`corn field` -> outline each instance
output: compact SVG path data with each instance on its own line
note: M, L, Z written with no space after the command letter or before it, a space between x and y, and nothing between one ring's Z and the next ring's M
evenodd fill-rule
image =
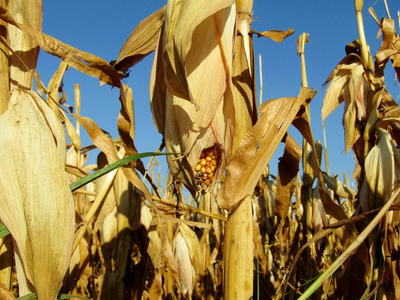
M42 32L42 0L0 0L0 299L336 299L400 299L400 186L400 110L395 98L386 88L385 69L394 68L397 84L400 80L400 39L396 31L400 17L392 19L386 0L378 3L385 6L386 16L379 16L361 0L354 0L354 18L357 22L358 38L344 46L345 54L326 80L321 111L322 124L340 106L343 110L343 122L336 127L343 128L346 154L354 156L354 173L342 181L330 171L326 141L314 140L309 107L317 91L308 86L306 66L307 44L313 42L305 32L297 35L298 66L301 82L298 95L287 95L271 100L262 99L262 76L257 69L253 37L266 38L278 43L294 37L294 29L257 32L251 28L253 21L253 0L183 1L172 0L139 23L120 48L119 56L110 62ZM114 102L120 109L116 124L119 136L112 138L95 120L81 114L82 99L79 84L74 85L74 102L64 92L63 77L70 67L117 90L120 96ZM151 113L155 127L162 137L162 144L152 152L138 153L135 141L134 93L124 80L132 68L153 52L154 57L149 84ZM58 69L48 83L43 83L37 70L39 49L58 58ZM370 49L366 38L377 33L363 30L367 9L379 28L380 49ZM280 144L283 148L276 174L272 174L270 162ZM300 142L288 133L290 127L302 135ZM159 167L162 161L169 174L164 179ZM83 129L92 142L86 146L82 140ZM94 155L95 164L88 158Z

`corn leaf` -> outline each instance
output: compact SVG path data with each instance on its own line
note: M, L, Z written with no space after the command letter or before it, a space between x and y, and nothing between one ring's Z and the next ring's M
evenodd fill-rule
M289 206L291 202L291 198L293 194L295 188L297 176L299 169L299 165L301 157L302 152L300 147L292 137L287 133L285 144L284 154L280 159L278 166L278 178L276 194L275 193L274 212L279 218L284 219L287 215L289 211Z
M133 31L121 49L118 57L114 65L117 70L124 73L131 67L139 62L150 53L155 50L158 40L161 28L163 24L166 8L164 5L163 7L145 19L141 21Z
M60 288L70 260L74 230L74 211L72 195L69 189L64 175L65 159L65 138L62 127L54 113L37 94L14 90L10 100L9 110L0 117L1 130L0 167L0 185L1 201L0 218L11 233L17 246L27 278L34 286L39 297L43 299L54 299Z
M258 121L248 133L245 137L230 161L227 167L225 181L218 195L218 202L221 207L230 210L248 195L251 195L254 188L257 182L279 144L300 108L309 97L312 90L309 88L304 88L297 98L282 98L271 100L263 104L260 109L261 114Z
M146 152L147 153L142 153L128 156L107 166L84 177L71 184L70 183L70 187L71 191L74 191L85 185L90 182L91 182L104 175L118 168L128 164L133 161L139 159L146 157L153 156L166 155L166 153Z
M258 32L253 30L250 31L250 33L259 35L257 36L259 37L267 37L276 42L281 42L286 38L293 34L294 34L294 30L291 28L290 27L287 31L273 30L266 31L262 32Z
M14 19L12 14L5 8L0 6L0 18L6 22L16 27L33 39L39 45L41 49L50 54L58 57L76 69L88 75L99 78L102 83L105 83L113 86L120 87L121 83L118 72L109 63L97 56L77 49L37 30L24 24L19 23Z

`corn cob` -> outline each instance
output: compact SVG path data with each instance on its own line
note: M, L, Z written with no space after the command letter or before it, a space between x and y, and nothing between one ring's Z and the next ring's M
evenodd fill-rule
M219 152L220 154L220 147L217 145L212 146L214 147L207 148L203 150L197 163L195 167L195 179L196 187L199 193L203 194L207 192L212 183L215 176L216 171L219 166L220 157Z

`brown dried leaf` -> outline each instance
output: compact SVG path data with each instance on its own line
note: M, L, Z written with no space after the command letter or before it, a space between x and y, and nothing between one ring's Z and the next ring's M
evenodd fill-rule
M297 176L299 169L299 165L301 157L302 152L301 148L291 136L287 134L285 143L285 147L283 156L279 159L278 170L278 175L277 188L275 196L274 209L275 214L282 219L286 217L289 211L289 206L291 202L291 198L293 194L295 188Z
M294 30L291 28L290 27L287 31L273 30L265 31L260 33L253 30L250 31L250 33L259 35L257 36L259 37L267 37L276 42L281 42L286 38L293 34L294 34Z
M166 86L164 78L164 73L162 61L162 38L164 29L164 25L161 29L153 63L149 86L150 88L150 102L153 121L158 132L162 134L164 133L165 124L166 102Z
M335 194L341 197L348 199L354 199L356 194L356 192L354 191L336 178L336 177L329 176L326 172L322 172L323 178L329 189L333 190Z
M155 50L158 40L161 28L163 24L166 6L163 7L139 23L124 44L114 65L117 70L124 73L131 67L138 63L146 56Z
M331 81L329 88L328 88L324 98L324 102L321 111L322 121L324 121L339 105L341 103L347 98L345 94L348 83L348 80L351 75L353 69L354 69L359 65L361 65L361 60L356 63L352 62L360 57L356 55L352 54L345 57L335 68L324 84L325 86Z
M0 284L0 299L7 300L11 300L15 299L14 293L10 291L4 284Z
M381 46L379 50L375 56L376 58L376 64L380 75L381 73L383 78L383 71L385 67L388 60L390 59L392 60L392 64L395 69L397 75L397 79L400 80L400 51L399 53L400 45L400 41L395 29L395 23L393 19L389 19L383 18L381 24L381 29L383 33L382 41Z
M62 127L54 113L37 94L15 90L10 99L9 109L0 118L2 134L0 135L2 147L0 147L0 179L1 203L0 217L11 233L16 243L27 278L34 285L38 297L44 299L54 299L60 288L71 257L72 242L74 233L74 218L75 214L72 195L68 186L64 172L65 164L65 138Z
M232 158L228 163L225 180L221 190L218 195L218 202L221 208L227 209L230 211L242 200L248 195L251 195L260 177L273 154L299 110L301 106L309 97L312 92L311 88L304 88L297 98L282 98L271 100L263 104L260 110L261 114L258 121L247 134Z
M247 54L245 51L245 46L246 40L243 35L236 36L235 45L235 54L233 59L232 72L233 91L235 104L235 114L236 126L234 143L232 153L234 153L249 129L256 123L257 117L257 107L255 91L256 92L254 70L254 54L252 37L247 35L248 38L250 58L247 60ZM250 65L248 62L249 59Z
M105 83L113 86L120 87L121 83L118 72L107 62L99 57L89 53L81 51L50 36L23 24L16 22L11 13L3 7L0 7L0 18L6 22L15 26L30 37L39 45L41 49L50 54L58 57L76 69L88 75L99 78L102 83Z

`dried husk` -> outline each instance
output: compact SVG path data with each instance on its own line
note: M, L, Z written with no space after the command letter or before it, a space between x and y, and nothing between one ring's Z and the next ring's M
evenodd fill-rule
M200 245L197 236L187 225L183 224L179 224L173 241L173 249L175 261L179 276L182 288L183 295L187 298L191 298L193 292L194 286L197 280L199 274L200 254Z
M369 152L365 160L365 179L360 191L360 202L363 213L364 212L380 207L381 207L390 196L397 181L399 175L396 168L394 151L398 152L398 150L393 146L390 138L387 132L383 130L378 130L379 134L379 141Z
M9 110L0 118L1 128L0 169L0 181L1 203L0 217L11 233L15 241L26 277L34 286L39 299L55 299L70 261L74 228L74 211L72 195L70 191L64 174L65 162L65 138L62 127L54 113L36 93L14 90L10 100Z
M202 1L183 3L168 1L167 10L163 33L158 46L154 62L150 89L151 95L151 103L154 121L159 132L163 134L167 152L177 153L175 157L167 156L168 163L174 176L186 186L196 198L199 192L195 182L194 169L203 150L215 146L222 145L225 152L221 152L221 156L230 151L233 140L235 109L234 111L231 79L231 72L235 18L235 6L232 1L220 1L206 4Z
M173 249L175 261L177 268L182 289L183 296L186 298L191 298L193 291L193 287L195 280L191 262L190 260L190 256L188 247L181 233L178 232L173 241Z
M16 87L23 89L32 89L33 83L33 73L36 67L39 50L38 43L28 35L12 25L7 27L8 35L8 43L13 52L10 56L10 90ZM13 0L8 3L7 7L11 14L15 17L15 21L30 27L39 32L42 30L42 19L43 15L42 8L42 0L25 1L21 0Z
M167 4L163 42L163 63L166 82L169 90L176 96L189 100L199 107L209 103L219 103L225 90L226 76L230 69L228 64L231 64L232 50L233 28L235 21L235 10L234 1L230 0L217 1L210 3L209 1L183 2L171 0ZM208 124L216 109L213 104L209 113L204 113L200 115L204 122L199 122L199 126ZM213 85L213 89L203 88Z

